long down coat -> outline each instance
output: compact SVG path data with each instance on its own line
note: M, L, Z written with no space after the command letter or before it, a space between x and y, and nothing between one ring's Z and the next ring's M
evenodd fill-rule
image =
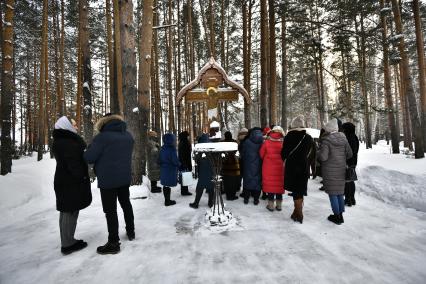
M283 161L281 157L281 153L283 142L283 135L277 132L273 132L270 134L270 138L263 143L260 149L260 156L262 160L262 190L267 193L282 194L284 193L284 172Z
M311 152L315 151L312 137L306 133L306 130L302 128L297 128L289 131L288 133L284 138L283 146L281 154L282 159L286 161L285 167L284 180L284 186L285 190L292 192L294 196L303 196L307 195L307 185L310 173L310 160Z
M159 156L160 150L160 146L159 144L154 137L149 137L148 143L147 164L148 174L148 178L152 181L158 181L160 178L160 167L158 163L157 163Z
M344 195L345 182L346 160L352 157L352 150L344 134L340 132L332 132L334 133L327 134L322 138L320 148L317 154L318 159L321 163L321 168L325 192L331 195Z
M263 142L263 136L261 130L255 129L250 132L249 137L245 140L242 148L243 170L243 188L246 190L256 191L260 191L261 189L262 171L261 173L262 163L259 153L259 150Z
M164 144L161 148L158 163L160 166L160 181L163 186L172 187L176 186L178 181L178 171L180 164L177 154L176 145L176 138L172 133L168 133L163 136L163 140Z
M53 140L52 151L57 162L54 180L54 188L56 196L56 207L58 211L65 212L71 212L83 209L90 205L92 200L91 188L87 165L83 158L83 153L86 147L86 144L80 136L70 131L61 129L55 129L53 132Z

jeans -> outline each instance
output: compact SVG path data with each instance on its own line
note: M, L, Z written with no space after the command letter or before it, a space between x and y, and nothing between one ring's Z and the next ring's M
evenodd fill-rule
M77 240L74 237L75 232L76 228L79 211L75 211L73 212L60 212L59 222L61 241L61 246L64 247L68 247L76 243Z
M345 210L344 199L344 195L329 195L329 197L333 213L336 215L338 215L344 212Z
M103 209L107 220L108 234L109 232L108 239L109 242L119 242L118 228L119 226L117 212L117 198L123 211L126 227L126 231L133 233L134 231L134 218L132 206L129 198L130 196L129 187L129 186L111 189L101 189L101 197Z
M281 194L267 193L268 196L268 200L273 201L274 201L274 199L278 200L282 200L283 199L283 195Z

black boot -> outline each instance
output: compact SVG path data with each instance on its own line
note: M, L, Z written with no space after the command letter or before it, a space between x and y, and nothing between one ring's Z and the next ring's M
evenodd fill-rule
M152 180L151 183L151 192L154 193L161 193L161 188L159 187L157 187L157 181Z
M70 246L66 247L61 247L61 250L62 254L67 255L79 250L83 249L83 248L87 247L87 242L85 242L82 240L77 240L77 242Z
M262 191L262 195L261 198L262 200L266 200L267 198L268 197L266 193Z
M133 231L128 231L127 234L129 242L130 241L134 240L135 238L135 232Z
M176 204L176 201L170 199L171 192L171 188L169 187L165 187L163 188L163 192L165 199L165 203L164 201L165 206L171 206Z
M328 220L338 225L342 224L341 223L340 219L340 215L332 214L333 215L329 215Z
M195 209L197 209L203 193L203 189L199 190L201 189L196 189L196 193L194 202L189 204L189 206Z
M350 194L351 196L351 205L356 205L355 194L355 184L353 181L352 184L353 182Z
M212 208L214 204L214 191L212 190L208 192L208 204L209 208Z
M189 192L188 187L189 186L181 186L181 195L184 196L189 196L193 194Z
M254 200L253 203L254 205L258 205L259 203L259 198L261 193L258 191L254 191L252 192ZM266 197L267 199L267 195L265 192L264 194ZM263 200L263 197L262 198Z
M116 253L120 252L120 243L118 242L110 242L108 241L105 245L101 246L100 245L97 249L97 253L102 254L118 254Z
M344 220L342 212L340 215L339 213L339 220L340 224L344 223Z
M244 204L248 204L250 195L250 191L248 190L244 190L243 193L244 200Z

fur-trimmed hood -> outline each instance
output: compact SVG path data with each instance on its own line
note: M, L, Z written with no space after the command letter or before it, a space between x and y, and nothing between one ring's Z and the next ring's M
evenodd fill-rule
M122 116L114 114L115 115L112 115L106 116L98 120L98 121L95 126L95 129L99 132L106 130L105 127L108 124L112 124L108 126L108 130L115 131L126 131L126 124Z

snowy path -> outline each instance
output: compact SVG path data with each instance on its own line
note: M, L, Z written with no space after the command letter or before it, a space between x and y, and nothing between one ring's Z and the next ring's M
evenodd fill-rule
M309 195L305 202L305 220L303 225L293 223L289 218L292 209L291 200L285 196L283 212L270 212L266 210L264 201L258 206L243 204L241 199L227 203L228 207L238 219L238 225L228 231L214 232L204 226L203 216L207 202L207 195L202 198L200 209L196 210L187 207L194 197L179 197L177 189L173 193L178 204L173 207L164 208L162 195L156 194L147 199L132 199L135 215L136 241L127 242L123 226L120 231L122 250L120 254L112 256L101 256L96 253L96 247L106 241L107 233L98 190L93 188L93 203L88 209L81 211L76 236L89 242L88 248L68 256L61 256L58 223L58 213L55 209L53 190L51 186L54 166L54 161L47 160L37 164L31 159L16 161L13 174L0 178L0 193L3 197L0 203L0 283L332 283L426 283L426 213L391 204L393 199L382 201L373 195L359 192L376 188L371 176L361 170L361 176L365 178L357 195L358 206L347 208L344 225L336 226L325 219L330 213L327 195L318 190L319 184L315 180L309 182ZM419 174L415 182L425 184L426 176ZM132 197L141 196L142 189L132 191ZM365 169L369 173L375 169L366 164ZM423 192L425 186L416 189ZM120 225L124 221L120 214Z

